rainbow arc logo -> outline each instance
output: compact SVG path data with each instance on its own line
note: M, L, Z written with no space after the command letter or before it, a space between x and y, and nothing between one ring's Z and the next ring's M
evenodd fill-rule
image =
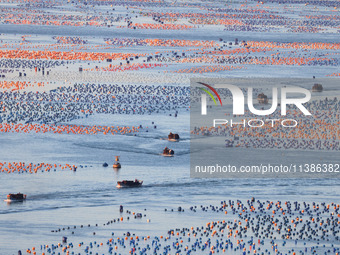
M208 88L215 94L219 101L221 106L222 106L222 102L220 97L216 90L211 86L207 84L201 82L197 82L200 84L207 87ZM201 90L205 92L211 97L215 104L216 106L217 104L216 99L214 97L212 93L208 90L204 88L198 88Z

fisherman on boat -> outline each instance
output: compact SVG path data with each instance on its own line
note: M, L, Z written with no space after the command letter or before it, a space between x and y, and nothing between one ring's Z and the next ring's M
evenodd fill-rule
M117 188L130 187L140 187L142 184L144 182L137 179L133 180L135 181L130 180L126 180L120 181L117 182Z
M7 195L7 199L3 201L8 202L24 201L26 199L26 195L21 193L13 194L11 194L11 193Z
M323 86L321 84L315 83L312 88L312 92L322 92L323 90Z
M180 137L179 136L178 134L173 134L171 131L170 134L168 136L168 140L171 141L178 141Z
M163 155L167 156L171 156L174 155L174 151L173 150L168 148L169 147L165 147L165 149L163 151Z
M121 164L119 162L119 157L121 156L115 156L115 161L113 165L113 168L121 168Z

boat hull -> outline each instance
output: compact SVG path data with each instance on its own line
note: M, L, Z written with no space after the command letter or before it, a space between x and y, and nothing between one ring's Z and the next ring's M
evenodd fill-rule
M25 200L26 200L26 195L21 193L16 193L18 194L11 194L7 195L7 199L3 200L6 202L21 202Z
M113 168L121 168L121 164L119 163L115 163L117 164L113 164Z
M167 157L173 157L175 155L173 154L161 154L162 156Z
M173 142L178 142L179 140L180 139L170 138L167 140Z
M24 199L5 199L4 202L9 202L7 203L16 202L22 202L26 200Z
M115 187L120 188L130 188L141 187L143 183L143 181L134 182L132 181L123 181L121 182L117 182L117 186Z

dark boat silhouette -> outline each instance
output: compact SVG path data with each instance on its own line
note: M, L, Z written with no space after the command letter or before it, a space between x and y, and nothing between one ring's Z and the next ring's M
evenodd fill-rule
M15 202L24 201L26 199L26 195L21 193L13 194L11 194L11 193L7 195L7 199L3 201L8 202Z
M174 141L179 141L180 138L178 134L173 134L171 131L170 134L168 136L168 140L171 141L176 142Z
M169 157L173 157L174 155L174 150L168 148L168 147L164 147L166 148L164 149L162 154L161 155Z
M130 187L128 188L135 187L140 187L142 185L143 181L135 179L134 181L130 180L126 180L120 181L117 182L117 186L115 187L119 188L123 188Z
M322 92L323 90L323 86L321 84L315 83L312 88L312 92Z
M113 168L121 168L121 164L119 162L119 157L121 156L115 156L115 161L113 165Z
M258 99L258 103L261 104L268 104L268 98L264 93L260 93L257 98Z

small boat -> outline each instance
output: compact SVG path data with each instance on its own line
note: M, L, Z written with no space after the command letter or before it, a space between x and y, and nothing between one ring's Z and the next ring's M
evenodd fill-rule
M3 201L8 202L15 202L24 201L26 199L26 195L21 193L13 194L11 194L11 193L7 195L7 199Z
M113 168L121 168L121 164L119 162L115 162L113 165Z
M263 93L262 93L258 95L257 100L258 98L258 103L261 104L268 104L268 99L267 95L266 95Z
M119 162L119 157L121 156L115 156L115 161L113 165L113 168L121 168L121 164Z
M174 157L174 155L172 154L163 154L165 153L161 154L162 156L167 157Z
M323 90L323 86L321 84L315 83L312 88L312 92L322 92Z
M140 187L142 185L143 181L135 179L134 181L128 180L119 181L118 180L117 185L116 187L118 188L135 187Z
M173 134L171 131L170 134L168 136L168 140L174 142L180 141L179 140L180 138L178 134Z
M161 155L169 157L173 157L174 155L174 151L173 150L168 148L169 147L165 147L165 149L164 149L162 154Z

